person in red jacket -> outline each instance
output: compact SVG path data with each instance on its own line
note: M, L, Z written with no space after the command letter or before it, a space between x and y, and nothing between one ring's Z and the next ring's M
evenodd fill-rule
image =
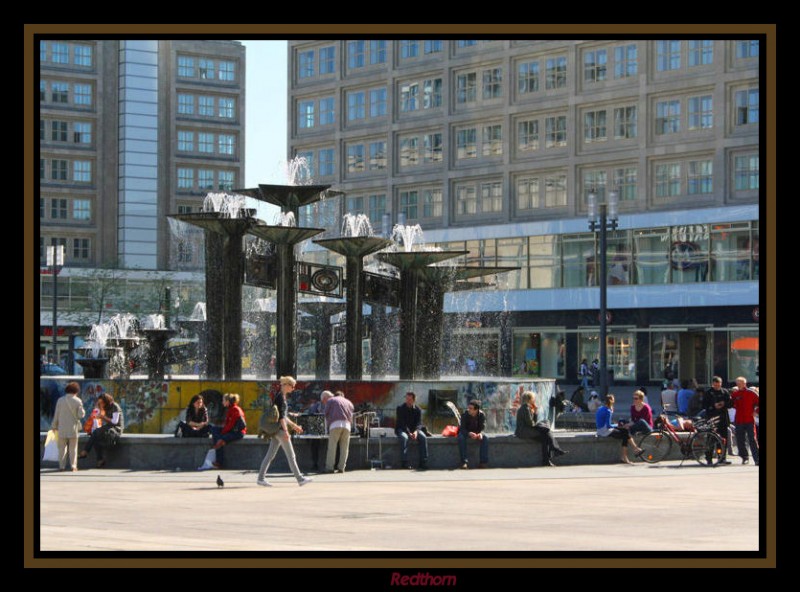
M243 438L246 433L246 422L245 415L239 404L240 398L238 394L232 393L228 393L223 396L223 404L227 409L225 422L222 428L215 426L211 426L211 432L214 444L213 447L216 451L216 461L212 464L216 468L222 468L224 461L224 447L230 443Z
M747 386L747 379L741 376L736 379L736 386L730 393L735 414L734 421L735 432L739 454L744 465L749 462L746 440L748 440L754 463L759 465L759 449L755 431L754 413L758 414L759 402L759 395Z

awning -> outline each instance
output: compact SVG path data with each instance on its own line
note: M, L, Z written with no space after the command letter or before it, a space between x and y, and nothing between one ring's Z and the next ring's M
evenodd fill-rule
M731 350L744 351L759 351L759 339L754 337L741 337L734 340L731 344Z

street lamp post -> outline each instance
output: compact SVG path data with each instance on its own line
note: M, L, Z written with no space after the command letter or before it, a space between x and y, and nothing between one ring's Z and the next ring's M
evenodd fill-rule
M47 264L51 269L53 280L53 294L52 317L52 341L53 363L58 364L57 353L57 301L58 295L57 282L59 269L64 263L64 245L54 245L47 248Z
M607 346L607 231L617 229L618 215L618 194L613 190L609 192L607 202L598 203L597 195L594 189L590 189L587 201L589 227L591 231L600 233L600 242L598 255L600 260L599 276L600 296L600 335L599 342L600 366L599 370L600 390L602 396L608 394Z

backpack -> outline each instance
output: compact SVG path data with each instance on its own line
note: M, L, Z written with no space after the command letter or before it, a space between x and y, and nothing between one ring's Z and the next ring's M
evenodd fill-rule
M271 399L267 398L259 421L258 434L258 438L270 438L276 434L280 429L279 414L278 407L273 403Z

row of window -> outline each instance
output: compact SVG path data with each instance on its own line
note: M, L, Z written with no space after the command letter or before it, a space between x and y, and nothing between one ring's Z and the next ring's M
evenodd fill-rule
M709 90L694 94L653 97L651 101L656 135L665 135L713 129L714 123L714 108L712 92ZM625 139L637 137L637 105L616 107L583 107L584 142L606 141L611 134L607 128L612 125L613 139ZM386 87L344 90L346 109L343 115L348 125L364 123L388 116ZM400 115L442 108L442 78L426 78L398 84L398 105ZM295 107L296 126L299 133L319 129L329 129L336 125L338 112L334 96L297 99ZM745 88L733 88L730 98L732 103L731 126L747 126L759 123L759 87L752 85ZM456 88L456 103L477 102L478 93L475 87ZM483 86L484 92L479 96L497 98L496 82L491 82ZM457 86L461 84L459 75L456 79Z
M177 188L179 192L199 192L213 190L231 191L236 184L237 171L211 168L197 168L185 166L179 166L177 169Z
M46 254L47 246L64 246L65 264L76 263L85 263L91 259L91 252L92 242L91 238L86 238L76 237L72 238L54 237L40 237L39 241L40 249L40 262L46 261Z
M188 117L217 118L230 120L236 118L236 97L230 97L179 92L177 95L177 113L178 117Z
M49 80L40 80L40 102L43 103L61 106L70 106L82 108L88 108L92 107L94 102L93 97L94 93L93 84L88 82L72 82Z
M92 121L54 120L40 119L39 123L40 131L40 141L44 142L63 143L85 145L91 145L93 141L93 135L92 133L93 125Z
M210 81L234 82L237 81L237 62L233 60L229 60L185 55L177 55L177 69L179 78L189 80L193 79L197 80Z
M737 222L626 230L609 233L607 253L607 282L608 286L712 282L750 281L759 279L759 231L757 222ZM436 244L444 250L467 250L466 265L485 266L518 266L521 270L497 276L502 285L511 289L542 289L598 286L599 237L589 232L569 235L553 235L460 241Z
M237 137L235 134L206 132L198 132L191 130L186 130L178 129L177 134L177 148L178 152L186 154L195 154L207 156L211 156L232 157L238 155L237 148Z
M89 68L93 66L94 45L69 43L62 41L40 41L39 47L40 51L39 57L41 66L45 64L63 66L69 65L76 66L83 68Z
M92 182L92 161L88 160L72 160L55 158L53 159L40 158L40 172L39 177L41 181L59 181L79 183L84 183L88 184Z
M640 70L639 43L627 42L603 47L590 47L581 50L582 76L584 83L590 84L612 79L620 79L637 76ZM657 72L679 71L714 64L714 40L656 40L654 44L655 68ZM336 75L338 62L337 55L338 43L316 47L296 49L294 58L296 78L301 82ZM355 72L365 68L387 65L387 40L352 40L345 42L346 66L348 71ZM396 40L393 45L400 65L428 57L443 56L445 47L445 40ZM543 89L555 89L566 86L568 57L566 53L543 58L542 71L545 76ZM525 84L525 92L535 92L539 90L540 61L534 60L520 64L520 85ZM758 58L759 53L759 40L754 40L733 41L733 55L735 60ZM478 47L478 40L455 40L455 48Z
M67 197L40 197L40 220L50 220L65 221L70 220L83 222L90 221L92 216L92 199Z

